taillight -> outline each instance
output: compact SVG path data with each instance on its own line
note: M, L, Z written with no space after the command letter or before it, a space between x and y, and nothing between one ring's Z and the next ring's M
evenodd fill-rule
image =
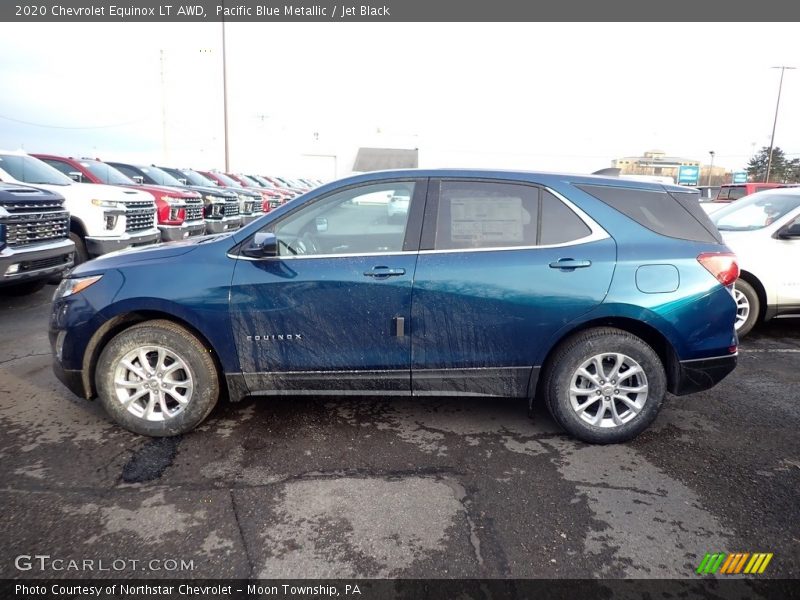
M703 253L697 256L698 262L716 278L722 285L727 286L731 285L739 278L739 268L737 263L735 254L729 252L725 253Z

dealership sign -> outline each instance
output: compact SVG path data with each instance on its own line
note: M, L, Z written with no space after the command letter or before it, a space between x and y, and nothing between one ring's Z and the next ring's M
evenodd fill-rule
M698 185L699 175L699 166L687 165L680 165L678 172L678 184L694 185Z

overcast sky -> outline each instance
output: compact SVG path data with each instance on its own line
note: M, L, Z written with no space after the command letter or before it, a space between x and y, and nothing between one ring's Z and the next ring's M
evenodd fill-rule
M336 154L338 175L348 173L357 146L419 147L421 166L484 166L586 172L609 166L612 159L652 149L707 162L710 149L716 152L715 163L733 169L743 168L753 151L769 144L779 80L777 65L800 66L797 24L580 24L226 23L231 169L269 173L327 175ZM66 24L0 23L0 148L206 168L224 166L221 24ZM775 144L794 157L800 156L800 72L786 71Z

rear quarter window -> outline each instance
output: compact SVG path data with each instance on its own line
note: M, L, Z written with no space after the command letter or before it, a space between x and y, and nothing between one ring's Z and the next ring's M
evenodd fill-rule
M653 232L669 237L694 241L718 243L722 241L719 233L700 207L697 192L689 193L676 192L674 196L665 190L650 190L600 185L577 185L576 187L600 200Z

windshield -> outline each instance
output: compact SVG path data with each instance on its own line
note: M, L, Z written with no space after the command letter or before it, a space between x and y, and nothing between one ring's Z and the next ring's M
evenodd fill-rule
M783 194L770 191L765 191L748 196L715 212L709 216L720 231L747 231L761 229L770 225L800 205L800 195Z
M13 178L20 182L34 184L70 185L74 182L68 177L49 165L38 159L27 155L0 155L0 168L6 172Z
M244 187L240 183L232 179L226 175L220 172L214 172L214 176L220 179L226 186L231 187L235 187L239 188Z
M96 161L81 161L80 164L89 170L100 179L103 183L113 185L130 185L135 183L134 181L115 168L103 163Z
M244 175L238 175L238 177L244 181L246 185L247 184L252 187L261 187L260 184L248 176Z
M276 186L272 183L264 178L260 176L255 175L251 175L250 178L256 180L263 187L270 189L276 189Z
M180 171L192 185L198 186L213 187L218 187L217 183L212 180L207 178L199 173L190 169L181 169Z
M179 180L157 167L148 166L150 167L140 167L140 170L148 176L155 184L168 186L179 187L185 186Z

